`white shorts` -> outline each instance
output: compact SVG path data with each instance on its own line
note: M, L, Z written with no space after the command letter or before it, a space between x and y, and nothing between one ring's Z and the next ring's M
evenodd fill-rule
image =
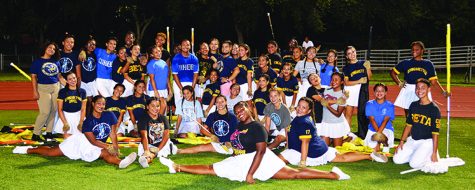
M221 143L211 142L210 144L212 145L215 151L221 154L230 155L234 154L233 153L233 149L231 148L226 147L224 144L225 143Z
M81 88L83 88L86 92L86 96L88 96L89 97L98 95L97 84L96 85L96 80L92 81L88 83L85 83L81 81Z
M415 101L418 101L419 99L416 94L415 91L416 85L414 84L405 84L405 87L401 89L394 103L394 105L400 107L404 109L409 109L410 104ZM428 96L431 101L432 101L432 97L430 91L428 95Z
M265 116L266 115L258 115L258 118L256 119L260 120L258 122L262 121Z
M240 87L240 91L239 96L243 97L242 98L242 101L245 101L252 100L253 96L249 96L247 93L249 89L248 84L249 83L243 83L245 84L241 84ZM252 91L252 89L251 90L251 92L253 92L255 91ZM251 85L251 89L252 87Z
M331 161L335 159L337 153L336 149L332 147L328 147L328 150L322 156L315 158L307 157L306 161L306 165L309 166L315 166L324 165ZM291 165L298 165L301 160L301 153L298 151L291 149L287 149L280 153Z
M113 89L116 83L116 82L110 79L106 79L98 78L96 80L96 84L98 92L104 97L108 97L112 96L113 92Z
M77 127L80 122L80 119L81 111L71 113L63 111L63 113L70 127L70 129L66 132L69 134L79 134L83 132L81 131L79 131ZM64 125L61 119L58 117L55 123L53 132L56 133L63 134L63 127Z
M60 149L63 154L70 159L75 160L79 159L83 160L87 162L91 162L96 160L100 157L102 149L102 148L92 145L87 139L84 134L80 133L81 134L75 134L64 140L59 146Z
M293 96L285 96L286 103L286 107L290 107L288 106L292 105ZM298 103L298 100L300 99L296 99L294 106L295 108Z
M340 138L350 133L350 127L347 121L346 120L338 123L328 123L322 122L320 126L317 129L317 134L324 137L335 138Z
M246 180L247 175L255 156L256 152L245 154L230 157L218 162L213 164L213 169L217 176L229 179L234 181L238 181L242 182ZM253 176L253 178L263 181L267 180L274 176L281 169L287 165L276 155L269 149L267 148L259 166Z
M123 84L125 87L124 93L123 93L121 97L127 97L131 95L133 95L134 91L134 84L124 79ZM134 82L136 81L134 80L133 80Z
M160 97L166 99L168 98L168 90L166 89L162 90L157 90L159 94ZM151 91L147 91L147 95L151 97L155 97L155 94L153 90Z
M407 138L407 142L403 145L402 149L399 149L397 153L393 155L393 160L395 164L402 164L409 163L410 167L415 168L419 168L423 167L426 163L431 162L431 158L433 149L433 140L431 139L417 140L413 140L412 137ZM439 155L436 156L439 158Z
M274 124L274 129L272 129L272 124L271 125L270 131L271 130L273 130L272 134L269 135L272 136L280 136L287 137L286 132L286 128L282 128L281 130L276 130L275 126ZM272 123L274 122L270 122Z
M346 102L348 106L358 107L359 93L360 95L361 84L355 84L357 85L349 86L345 86L344 89L345 90L349 91L349 96Z
M377 142L371 140L372 135L376 133L368 129L367 134L364 140L365 145L370 147L373 148L377 145ZM385 128L383 131L383 133L388 139L388 147L391 148L394 146L394 132L390 130Z
M176 145L173 144L169 138L168 140L164 146L160 151L159 149L158 155L160 155L164 157L168 157L172 152L170 149L170 146L176 150L178 150L177 149ZM138 156L142 156L144 152L143 144L141 142L138 147ZM149 144L149 148L158 148L154 146Z
M171 82L173 83L173 89L175 105L177 105L181 104L182 97L180 88L178 86L175 81ZM182 87L189 86L193 85L192 84L192 82L181 82Z
M200 129L199 125L195 122L194 121L190 121L186 122L187 121L182 121L180 127L179 125L179 130L177 134L189 133L200 134Z

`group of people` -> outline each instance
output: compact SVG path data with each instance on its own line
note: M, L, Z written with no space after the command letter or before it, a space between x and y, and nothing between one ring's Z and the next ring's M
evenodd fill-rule
M145 53L141 53L140 46L134 42L134 34L129 32L125 35L124 46L116 50L117 39L112 37L107 40L105 49L96 47L96 41L92 37L80 51L74 51L74 36L67 34L62 42L63 50L54 43L47 43L40 58L34 61L31 69L34 97L38 102L40 112L36 120L32 140L42 140L41 129L46 126L45 139L53 139L56 133L63 134L65 141L56 147L16 147L12 152L22 154L39 154L47 156L66 156L71 159L81 159L89 162L100 158L123 169L136 160L138 154L140 166L147 167L158 156L161 163L169 167L170 173L181 172L215 175L229 179L254 183L254 179L312 179L319 178L344 180L351 178L335 166L330 172L305 168L333 162L352 162L362 160L389 161L384 153L394 146L394 104L386 100L387 86L381 83L374 85L375 100L369 100L369 81L372 75L370 61L357 60L356 49L349 45L345 50L346 64L340 73L337 64L337 50L330 49L325 60L315 57L320 47L309 46L305 49L297 44L295 39L290 40L288 49L278 53L279 47L275 41L269 41L267 45L268 54L258 56L256 69L250 55L250 47L246 44L237 44L226 40L221 43L215 38L200 44L198 54L190 53L190 40L182 40L174 57L163 46L166 41L166 34L157 33L154 45ZM438 160L437 146L440 123L440 110L431 100L430 87L436 85L444 95L449 96L438 82L434 66L429 60L423 59L424 43L418 41L411 43L412 57L397 64L389 75L402 88L395 105L406 109L406 126L393 159L396 164L408 163L415 168ZM166 158L169 154L190 154L200 152L215 152L233 156L209 166L193 165L179 165ZM174 129L175 137L186 138L191 134L199 134L209 137L213 142L184 149L178 149L171 140L171 125L165 116L169 108L166 102L173 102L175 106L174 114L178 116ZM358 126L358 135L375 151L371 154L355 153L338 154L335 147L358 137L349 131L355 107L364 108L358 110ZM133 152L121 160L117 136L141 137L138 153ZM388 141L383 143L374 139L375 134L387 136ZM278 155L274 154L272 150L281 147L286 149ZM404 82L397 77L399 73L404 73ZM297 165L300 169L289 168L286 164ZM112 144L105 143L110 136Z

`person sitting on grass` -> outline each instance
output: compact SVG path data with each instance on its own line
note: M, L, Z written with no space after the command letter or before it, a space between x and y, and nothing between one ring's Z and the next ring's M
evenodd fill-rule
M377 162L381 162L386 163L388 160L386 156L374 152L371 154L366 154L353 152L349 152L344 154L338 154L335 148L329 147L327 145L317 134L314 121L313 101L309 98L303 96L299 101L296 111L298 116L292 121L288 130L288 149L284 150L279 156L285 163L289 163L293 165L297 165L302 168L309 166L314 166L323 165L329 162L354 162L362 160L373 160Z
M236 126L238 125L238 121L235 115L227 110L227 102L225 96L219 94L216 98L216 111L210 114L207 119L204 126L206 130L202 128L200 133L211 138L213 142L184 149L179 149L177 154L193 154L201 152L216 152L222 154L232 154L233 152L230 143L230 137L232 133L236 130Z
M270 178L279 179L324 179L343 180L351 178L347 174L343 173L339 168L335 167L329 172L306 168L300 169L290 168L269 149L266 147L267 135L264 126L254 120L246 102L240 102L234 106L234 110L240 122L236 130L231 136L231 142L236 155L225 159L212 165L182 165L176 164L171 160L160 156L160 162L164 165L168 167L170 173L183 172L194 174L200 174L213 175L240 182L245 181L250 184L256 183L254 179L258 179L264 181Z
M162 156L166 157L170 154L176 154L177 147L171 142L169 132L169 123L166 117L160 114L159 115L161 101L160 103L159 97L152 97L146 101L146 112L139 120L138 124L138 128L141 138L141 143L138 147L139 162L142 167L147 168L154 158L158 156Z
M192 86L187 85L182 88L183 97L177 105L175 113L177 115L177 119L175 131L175 136L179 138L187 138L189 133L200 134L200 126L204 117L203 110L199 101L195 97L194 90Z
M44 146L35 147L29 146L17 146L12 152L16 154L36 154L54 157L65 156L73 160L81 159L87 162L91 162L101 158L110 164L117 165L121 168L125 168L135 161L137 155L134 151L123 159L119 159L119 148L115 131L117 127L117 119L112 112L104 112L105 108L105 98L100 95L93 97L92 106L93 111L87 116L82 129L82 133L77 133L72 135L60 144L54 147ZM105 142L110 135L112 143L112 145Z

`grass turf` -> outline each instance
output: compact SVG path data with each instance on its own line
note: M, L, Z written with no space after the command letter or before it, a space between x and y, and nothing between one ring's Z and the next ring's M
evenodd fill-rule
M141 189L145 188L168 189L429 189L469 189L475 185L475 176L473 164L475 160L475 139L473 130L475 126L475 119L451 119L451 155L459 157L466 162L465 166L450 168L448 173L436 175L417 172L401 175L400 171L411 169L408 165L396 165L391 162L385 164L368 161L363 161L352 163L333 163L313 168L328 171L334 166L338 166L345 172L351 176L351 180L343 181L319 180L269 180L265 182L258 181L254 186L213 176L185 174L168 174L168 169L155 160L148 169L142 169L137 161L126 169L121 170L114 166L106 164L103 160L98 160L91 163L71 160L65 157L44 157L36 155L19 155L10 153L14 147L0 147L0 189L33 189L49 187L55 189L116 189ZM214 153L199 153L201 154L171 156L171 159L180 164L211 164L227 157ZM37 112L33 111L0 111L0 122L1 126L14 122L33 123ZM446 150L446 125L442 126L439 147L440 155L445 158ZM396 137L399 139L404 121L400 116L393 123L396 129ZM121 151L126 154L137 150L129 148ZM182 148L189 145L178 145ZM445 119L441 122L446 123Z

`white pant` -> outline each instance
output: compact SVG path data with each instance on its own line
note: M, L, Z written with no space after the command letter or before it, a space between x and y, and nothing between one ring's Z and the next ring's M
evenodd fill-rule
M113 87L115 86L116 82L110 79L106 79L98 78L96 80L96 84L98 92L104 97L108 97L112 96L113 92Z
M161 98L167 99L168 97L168 90L166 89L162 90L157 90ZM151 97L155 97L155 94L153 90L151 91L147 91L147 95Z
M394 155L393 160L395 164L402 164L409 163L409 165L413 168L420 168L424 166L427 162L431 162L431 158L433 150L433 140L431 139L419 140L413 140L411 136L407 140L407 142L403 145L402 149L399 149L397 153Z
M176 144L175 146L173 143L169 138L168 140L162 149L160 149L157 156L169 157L167 156L175 152L174 150L176 150L177 150ZM141 142L138 147L138 156L142 156L144 152L143 144ZM155 146L148 144L149 148L154 148ZM170 149L175 149L173 150Z
M178 86L174 80L173 82L173 89L175 105L176 107L179 104L181 104L181 99L184 97L182 97L180 88ZM189 86L193 85L192 84L192 82L181 82L182 87Z
M371 140L372 135L376 133L368 129L367 134L364 140L365 145L371 147L371 148L375 148L377 144L377 142ZM394 132L390 130L385 128L383 131L383 133L388 139L388 148L392 148L394 145Z
M253 97L248 95L247 93L249 89L248 83L243 83L245 84L240 85L240 91L239 95L242 97L242 101L247 101L252 99ZM255 92L252 90L251 88L251 92ZM252 86L251 87L252 89Z
M89 97L98 95L97 85L96 84L96 80L92 81L88 83L85 83L81 81L81 88L83 88L86 92L86 96L88 96Z

